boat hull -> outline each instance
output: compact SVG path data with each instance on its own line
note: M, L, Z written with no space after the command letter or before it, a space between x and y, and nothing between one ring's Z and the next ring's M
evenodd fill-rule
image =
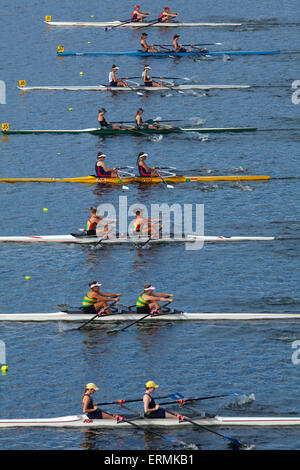
M183 236L177 235L170 237L164 236L160 238L152 238L150 241L148 236L122 236L103 239L104 235L91 237L87 236L71 235L56 235L34 236L14 236L0 237L0 243L4 242L27 243L63 243L92 244L101 242L101 245L122 245L143 244L147 242L150 244L173 243L188 243L205 242L218 243L260 241L271 241L275 240L275 237L252 236L247 237L243 236L224 237L222 236L199 236L189 235Z
M200 51L182 52L171 51L153 52L134 51L114 52L94 52L90 51L86 52L57 52L57 56L112 56L131 56L150 57L154 57L167 58L171 56L174 57L178 57L211 56L242 56L265 55L269 55L280 54L280 50L264 51L222 51L208 51L204 50Z
M77 415L54 418L26 419L0 419L0 428L30 427L53 427L76 428L80 427L87 428L105 428L132 429L133 425L125 421L121 423L114 419L106 419L94 420L90 419L85 415ZM213 418L203 418L193 420L198 424L204 426L228 427L237 426L253 426L269 427L292 426L300 426L300 417L229 417L217 416ZM131 421L139 426L144 428L157 427L161 428L192 427L193 423L186 421L179 421L176 419L151 419L139 418Z
M112 87L103 85L87 86L23 86L25 87L18 86L18 89L25 91L111 91L116 92L141 91L154 92L175 90L176 91L201 90L209 90L220 89L224 90L231 89L246 89L252 87L249 85L200 85L197 84L193 85L175 85L156 87L138 86L116 87Z
M161 315L155 315L142 319L146 315L130 312L128 313L114 313L110 315L105 315L98 317L93 321L93 325L104 323L104 324L113 323L132 322L140 320L147 323L152 322L165 322L204 321L252 321L289 320L300 321L300 313L211 313L189 313L185 312L177 313L165 313ZM68 313L63 311L52 313L4 313L0 314L0 321L15 322L55 322L59 321L66 322L84 322L92 319L96 315L81 313Z
M62 178L0 178L0 182L10 183L31 182L58 183L76 183L93 184L116 185L136 183L139 184L163 184L162 179L158 177L126 177L122 178L122 182L119 178L98 178L94 176L88 176L86 177ZM271 179L269 175L229 175L221 176L215 175L217 176L180 176L164 177L164 180L169 183L182 183L205 182L213 182L228 181L232 182L249 181L263 181Z
M152 24L149 22L131 22L125 24L120 21L100 22L83 22L85 21L78 22L52 21L45 21L46 24L50 26L65 27L119 27L123 28L148 27L161 27L165 28L184 27L224 27L241 26L243 23L231 23L223 22L225 23L209 22L200 22L190 23L180 22L160 23Z
M130 135L141 136L157 134L170 134L174 133L176 134L193 133L191 132L200 133L229 133L252 132L258 129L254 127L240 127L218 128L191 128L161 127L153 129L146 128L144 129L138 129L133 126L131 126L125 129L116 129L108 128L102 129L96 128L92 128L73 130L22 130L1 130L3 135L41 134L78 134L87 133L98 136L125 135Z

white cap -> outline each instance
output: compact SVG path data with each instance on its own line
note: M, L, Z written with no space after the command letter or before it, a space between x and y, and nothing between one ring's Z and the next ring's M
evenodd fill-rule
M113 67L113 70L119 70L119 68L120 67L117 66Z
M145 291L150 290L155 290L155 287L151 286L149 287L144 289Z
M95 287L98 287L102 285L103 284L97 282L89 286L92 288Z
M143 157L148 157L148 154L144 153L141 155L140 154L140 158Z
M97 157L99 159L103 157L105 158L107 156L104 154L102 154Z
M150 71L151 67L147 65L147 66L144 67L144 69L149 69Z

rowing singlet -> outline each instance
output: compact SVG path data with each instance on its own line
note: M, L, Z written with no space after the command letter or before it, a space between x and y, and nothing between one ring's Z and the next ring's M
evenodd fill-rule
M88 418L93 419L102 419L102 413L101 411L97 409L97 410L87 413ZM87 394L83 395L85 396L89 396L90 400L89 404L89 408L93 408L93 406L94 406L92 397L91 397Z
M103 177L101 178L107 177L111 177L111 172L109 171L105 171L103 167L101 165L97 165L96 163L95 168L96 176Z
M97 299L88 297L88 295L85 295L83 300L82 305L84 307L89 307L93 305L98 301Z
M138 164L139 175L142 177L151 177L151 172L147 172L144 168L143 166L139 165Z
M103 120L100 122L98 121L101 128L106 127L108 127L107 121L105 119L103 115Z
M163 22L167 21L168 17L167 14L166 16L164 11L159 15L158 20L159 22Z
M138 20L138 19L137 15L134 11L131 16L131 22L137 22Z
M146 75L145 78L145 80L143 75L142 73L142 79L144 82L144 86L152 86L152 81L150 76ZM145 81L146 80L148 81Z
M151 418L165 418L165 411L162 409L158 408L158 409L148 413L144 413L144 417ZM151 400L148 406L149 409L151 409L155 408L156 404L152 396L148 394L144 394L144 396L147 395L151 398Z
M97 223L98 222L91 222L91 220L89 220L93 217L90 217L87 222L86 229L86 231L92 231L96 229Z
M112 72L110 72L109 75L109 84L110 86L114 86L117 87L117 81L114 80L112 76Z
M140 295L136 303L136 307L145 307L145 306L150 304L150 300L145 300L143 296L144 296L144 293Z

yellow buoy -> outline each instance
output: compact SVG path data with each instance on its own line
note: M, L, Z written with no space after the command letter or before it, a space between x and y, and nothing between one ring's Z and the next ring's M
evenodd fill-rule
M25 276L25 277L26 280L30 280L32 278L29 276Z
M46 212L48 211L48 208L44 207L46 208L43 208L43 211Z
M6 375L6 374L8 371L8 366L6 365L2 365L1 369L2 375Z

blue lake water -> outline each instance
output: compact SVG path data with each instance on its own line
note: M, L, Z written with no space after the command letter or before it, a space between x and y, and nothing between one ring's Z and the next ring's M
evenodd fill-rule
M105 151L109 167L134 165L139 151L147 152L152 165L174 166L180 174L212 174L271 175L271 181L239 183L199 183L176 185L173 190L161 185L144 188L134 185L124 194L119 187L106 188L75 184L0 184L0 235L18 235L67 234L85 226L90 206L111 203L118 209L119 197L127 195L128 206L135 203L204 204L206 235L277 236L287 240L234 244L208 244L198 251L187 251L183 245L154 246L143 250L132 247L111 246L94 250L85 246L37 245L0 245L0 312L56 312L59 304L80 305L89 283L96 279L102 282L104 291L122 292L122 303L132 305L146 282L154 283L158 291L175 293L175 307L190 312L299 312L299 152L299 107L292 102L292 83L299 78L299 37L296 16L298 1L251 2L247 0L208 3L200 6L196 0L187 1L184 12L179 1L172 1L172 7L184 21L244 22L248 24L235 28L180 28L181 43L223 42L222 49L262 50L282 50L281 54L268 56L165 59L133 57L56 57L57 45L63 45L66 51L109 51L138 49L140 30L120 29L47 27L43 21L46 14L58 21L94 21L126 19L132 6L130 2L77 2L70 8L70 2L10 2L3 0L1 12L2 61L0 78L6 83L6 105L0 105L1 122L8 122L11 129L77 129L97 126L97 109L106 107L109 121L132 120L138 107L144 107L144 118L181 119L188 125L200 123L207 127L258 127L256 133L150 137L118 136L104 139L91 135L19 135L1 138L0 177L71 177L92 174L97 151ZM226 399L201 402L207 412L223 415L299 415L299 365L292 363L293 342L300 339L300 324L295 321L215 322L151 324L135 326L116 336L108 336L106 327L71 332L61 324L0 324L0 340L5 341L8 374L0 377L1 418L56 417L81 413L81 398L85 383L92 381L99 385L98 402L142 395L145 381L152 379L160 384L159 395L177 391L187 396L209 395L239 391L244 393L239 400ZM171 446L155 435L119 429L94 431L45 429L0 430L0 449L167 449ZM252 84L250 90L221 90L179 93L171 92L139 95L134 92L116 95L93 92L19 92L18 80L25 79L28 85L94 85L106 82L112 63L118 63L121 76L140 76L146 63L150 63L152 75L188 78L197 84ZM254 444L257 449L299 449L300 429L237 429L226 429L226 434ZM191 428L169 430L164 433L205 449L228 449L227 442L218 436ZM148 43L171 43L174 31L148 28ZM143 3L144 9L159 13L160 1Z

